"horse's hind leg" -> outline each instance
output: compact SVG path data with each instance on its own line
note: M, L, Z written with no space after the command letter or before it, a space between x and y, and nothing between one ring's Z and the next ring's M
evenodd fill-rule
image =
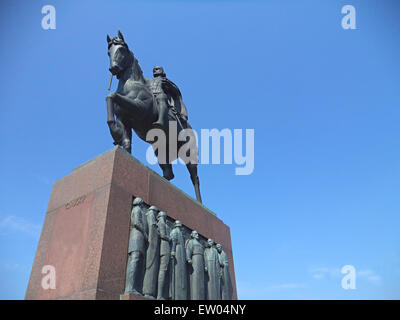
M159 165L163 172L163 177L168 180L172 180L174 177L173 171L172 169L172 165L170 164L159 164Z
M131 153L132 134L132 129L125 125L124 126L124 130L122 138L122 142L121 146L129 153Z
M163 177L168 180L172 180L174 177L172 166L169 162L168 164L168 159L167 155L160 155L159 153L160 149L156 148L154 150L156 156L158 160L158 163L163 172ZM154 149L154 144L153 147Z
M197 174L197 164L189 163L186 166L190 174L190 177L195 189L196 198L201 204L202 202L202 200L200 192L200 185L199 178Z
M110 131L111 134L114 140L114 144L122 146L123 149L130 153L131 153L131 143L132 133L130 129L129 129L117 118L114 122L110 122L108 123Z
M131 129L127 126L118 118L114 112L115 100L118 95L114 92L109 94L106 98L107 110L107 123L109 127L112 136L114 140L114 145L119 145L123 147L123 149L130 153L131 153L131 146L132 134Z

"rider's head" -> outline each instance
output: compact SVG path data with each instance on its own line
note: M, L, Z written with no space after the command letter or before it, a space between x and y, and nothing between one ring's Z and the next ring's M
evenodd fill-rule
M164 77L167 75L164 72L164 71L163 67L159 66L155 66L153 69L153 76L156 77L160 77L158 76Z

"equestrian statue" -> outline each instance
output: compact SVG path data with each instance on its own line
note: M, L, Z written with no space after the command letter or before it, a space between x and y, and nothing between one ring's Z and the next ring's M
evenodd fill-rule
M197 200L202 203L200 191L199 180L197 173L198 153L196 137L188 121L188 114L179 89L173 82L169 80L161 66L155 66L153 70L153 78L145 78L137 60L125 41L122 33L118 30L118 36L111 38L107 34L108 53L110 60L109 72L111 72L110 85L111 87L112 76L116 76L119 81L117 90L107 95L106 99L107 107L107 121L114 143L131 154L132 130L144 141L152 144L155 153L164 178L171 180L174 176L171 163L179 157L184 161L189 172L191 180L194 186ZM165 148L160 148L160 140L151 141L146 138L151 129L162 131L165 135ZM184 154L176 151L181 149L185 150ZM172 145L171 141L176 142ZM188 147L190 141L190 149Z

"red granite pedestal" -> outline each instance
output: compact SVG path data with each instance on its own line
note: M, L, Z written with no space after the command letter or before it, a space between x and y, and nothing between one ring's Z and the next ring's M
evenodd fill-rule
M77 168L69 175L59 180L54 184L47 211L26 294L25 299L121 299L136 299L133 295L121 296L124 292L129 235L130 215L133 197L140 197L148 204L154 205L166 212L170 218L182 221L184 225L207 238L212 238L223 246L230 262L230 271L233 287L233 298L237 299L236 286L230 233L230 229L212 212L140 162L128 153L116 147ZM56 283L56 289L43 289L42 280L46 275L41 272L46 265L54 266Z

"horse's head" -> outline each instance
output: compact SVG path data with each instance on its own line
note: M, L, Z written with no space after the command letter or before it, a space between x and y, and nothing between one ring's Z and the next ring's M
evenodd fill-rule
M122 33L118 30L118 36L111 39L109 35L107 35L108 50L108 54L110 58L110 65L109 69L112 74L117 76L119 79L122 73L122 72L132 64L132 56L128 47L124 40Z

